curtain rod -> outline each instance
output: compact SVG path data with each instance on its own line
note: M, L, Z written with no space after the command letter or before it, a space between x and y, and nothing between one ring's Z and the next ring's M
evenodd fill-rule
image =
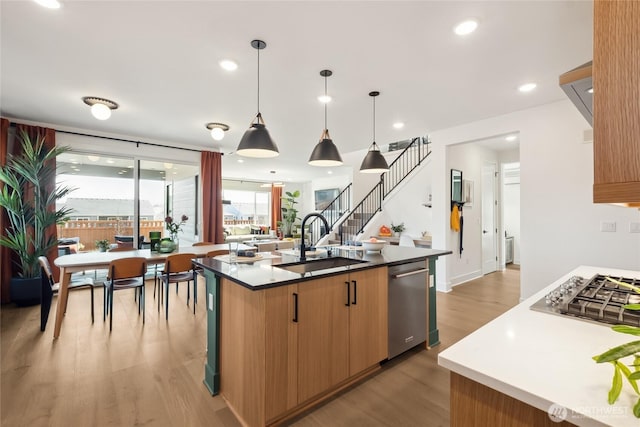
M131 140L119 138L95 135L85 133L68 131L63 130L53 129L54 131L67 134L97 138L112 140L123 142L134 143L138 146L141 144L144 145L154 146L158 147L175 149L188 151L201 153L202 150L193 149L153 143L138 141ZM16 127L18 123L11 122L9 127ZM225 153L220 152L221 156Z
M91 137L112 140L123 142L134 143L138 146L141 144L151 146L176 149L188 151L201 153L203 151L189 148L179 147L147 142L130 140L126 139L110 137L97 135L93 135L84 133L76 132L61 130L53 129L57 132L74 135Z

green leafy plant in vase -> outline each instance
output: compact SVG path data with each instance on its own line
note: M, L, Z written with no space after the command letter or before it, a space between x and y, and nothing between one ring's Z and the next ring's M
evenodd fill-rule
M635 417L640 418L640 390L638 382L640 379L640 340L635 340L615 347L599 355L592 357L598 363L611 363L614 367L614 372L612 382L612 386L608 394L608 404L614 404L620 395L623 385L623 376L627 380L635 392L639 397L633 408L633 413ZM629 326L625 325L616 325L611 328L617 332L636 336L640 336L640 327ZM635 286L607 277L606 279L619 286L630 289L640 295L640 287ZM640 304L627 304L622 307L627 310L636 310L640 311ZM633 361L628 365L621 360L624 359L633 357Z
M401 223L395 226L392 222L390 227L396 236L399 236L405 229L405 227L404 222Z
M64 207L56 209L56 202L67 197L73 188L49 183L55 183L56 172L55 157L68 151L68 147L55 146L51 148L46 148L44 136L38 136L34 141L24 129L17 136L16 142L20 142L22 150L21 154L8 156L6 164L0 168L0 205L6 213L8 222L0 238L0 245L10 248L16 255L10 285L11 299L18 304L38 303L40 299L40 268L38 257L46 255L59 244L55 232L55 226L67 222L71 209Z
M96 240L95 243L96 248L101 252L105 252L109 249L110 245L110 244L109 240L105 239L101 239L103 240Z
M286 192L284 196L281 197L282 207L281 205L282 218L279 223L284 237L292 237L293 233L292 229L295 222L300 219L298 216L298 211L294 206L299 202L296 200L300 195L300 191L297 190L293 192Z

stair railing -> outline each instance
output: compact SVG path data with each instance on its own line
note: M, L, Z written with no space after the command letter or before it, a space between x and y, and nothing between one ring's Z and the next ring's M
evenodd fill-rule
M350 210L351 198L351 191L352 185L351 183L341 191L320 213L320 214L326 218L331 229L333 229L335 224ZM314 218L308 223L310 240L310 241L313 246L330 230L324 230L324 224L318 218Z

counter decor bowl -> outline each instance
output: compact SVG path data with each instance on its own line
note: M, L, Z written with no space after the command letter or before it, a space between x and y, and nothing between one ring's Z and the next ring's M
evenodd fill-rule
M385 244L387 243L386 241L378 240L374 242L368 241L363 241L361 242L363 247L365 251L370 252L380 252Z

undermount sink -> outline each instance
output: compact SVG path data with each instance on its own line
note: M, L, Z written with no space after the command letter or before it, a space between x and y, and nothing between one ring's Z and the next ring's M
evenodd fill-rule
M302 274L310 272L346 266L361 263L366 261L357 260L343 257L333 257L331 258L327 258L315 260L277 265L274 265L274 267L287 270L293 272Z

